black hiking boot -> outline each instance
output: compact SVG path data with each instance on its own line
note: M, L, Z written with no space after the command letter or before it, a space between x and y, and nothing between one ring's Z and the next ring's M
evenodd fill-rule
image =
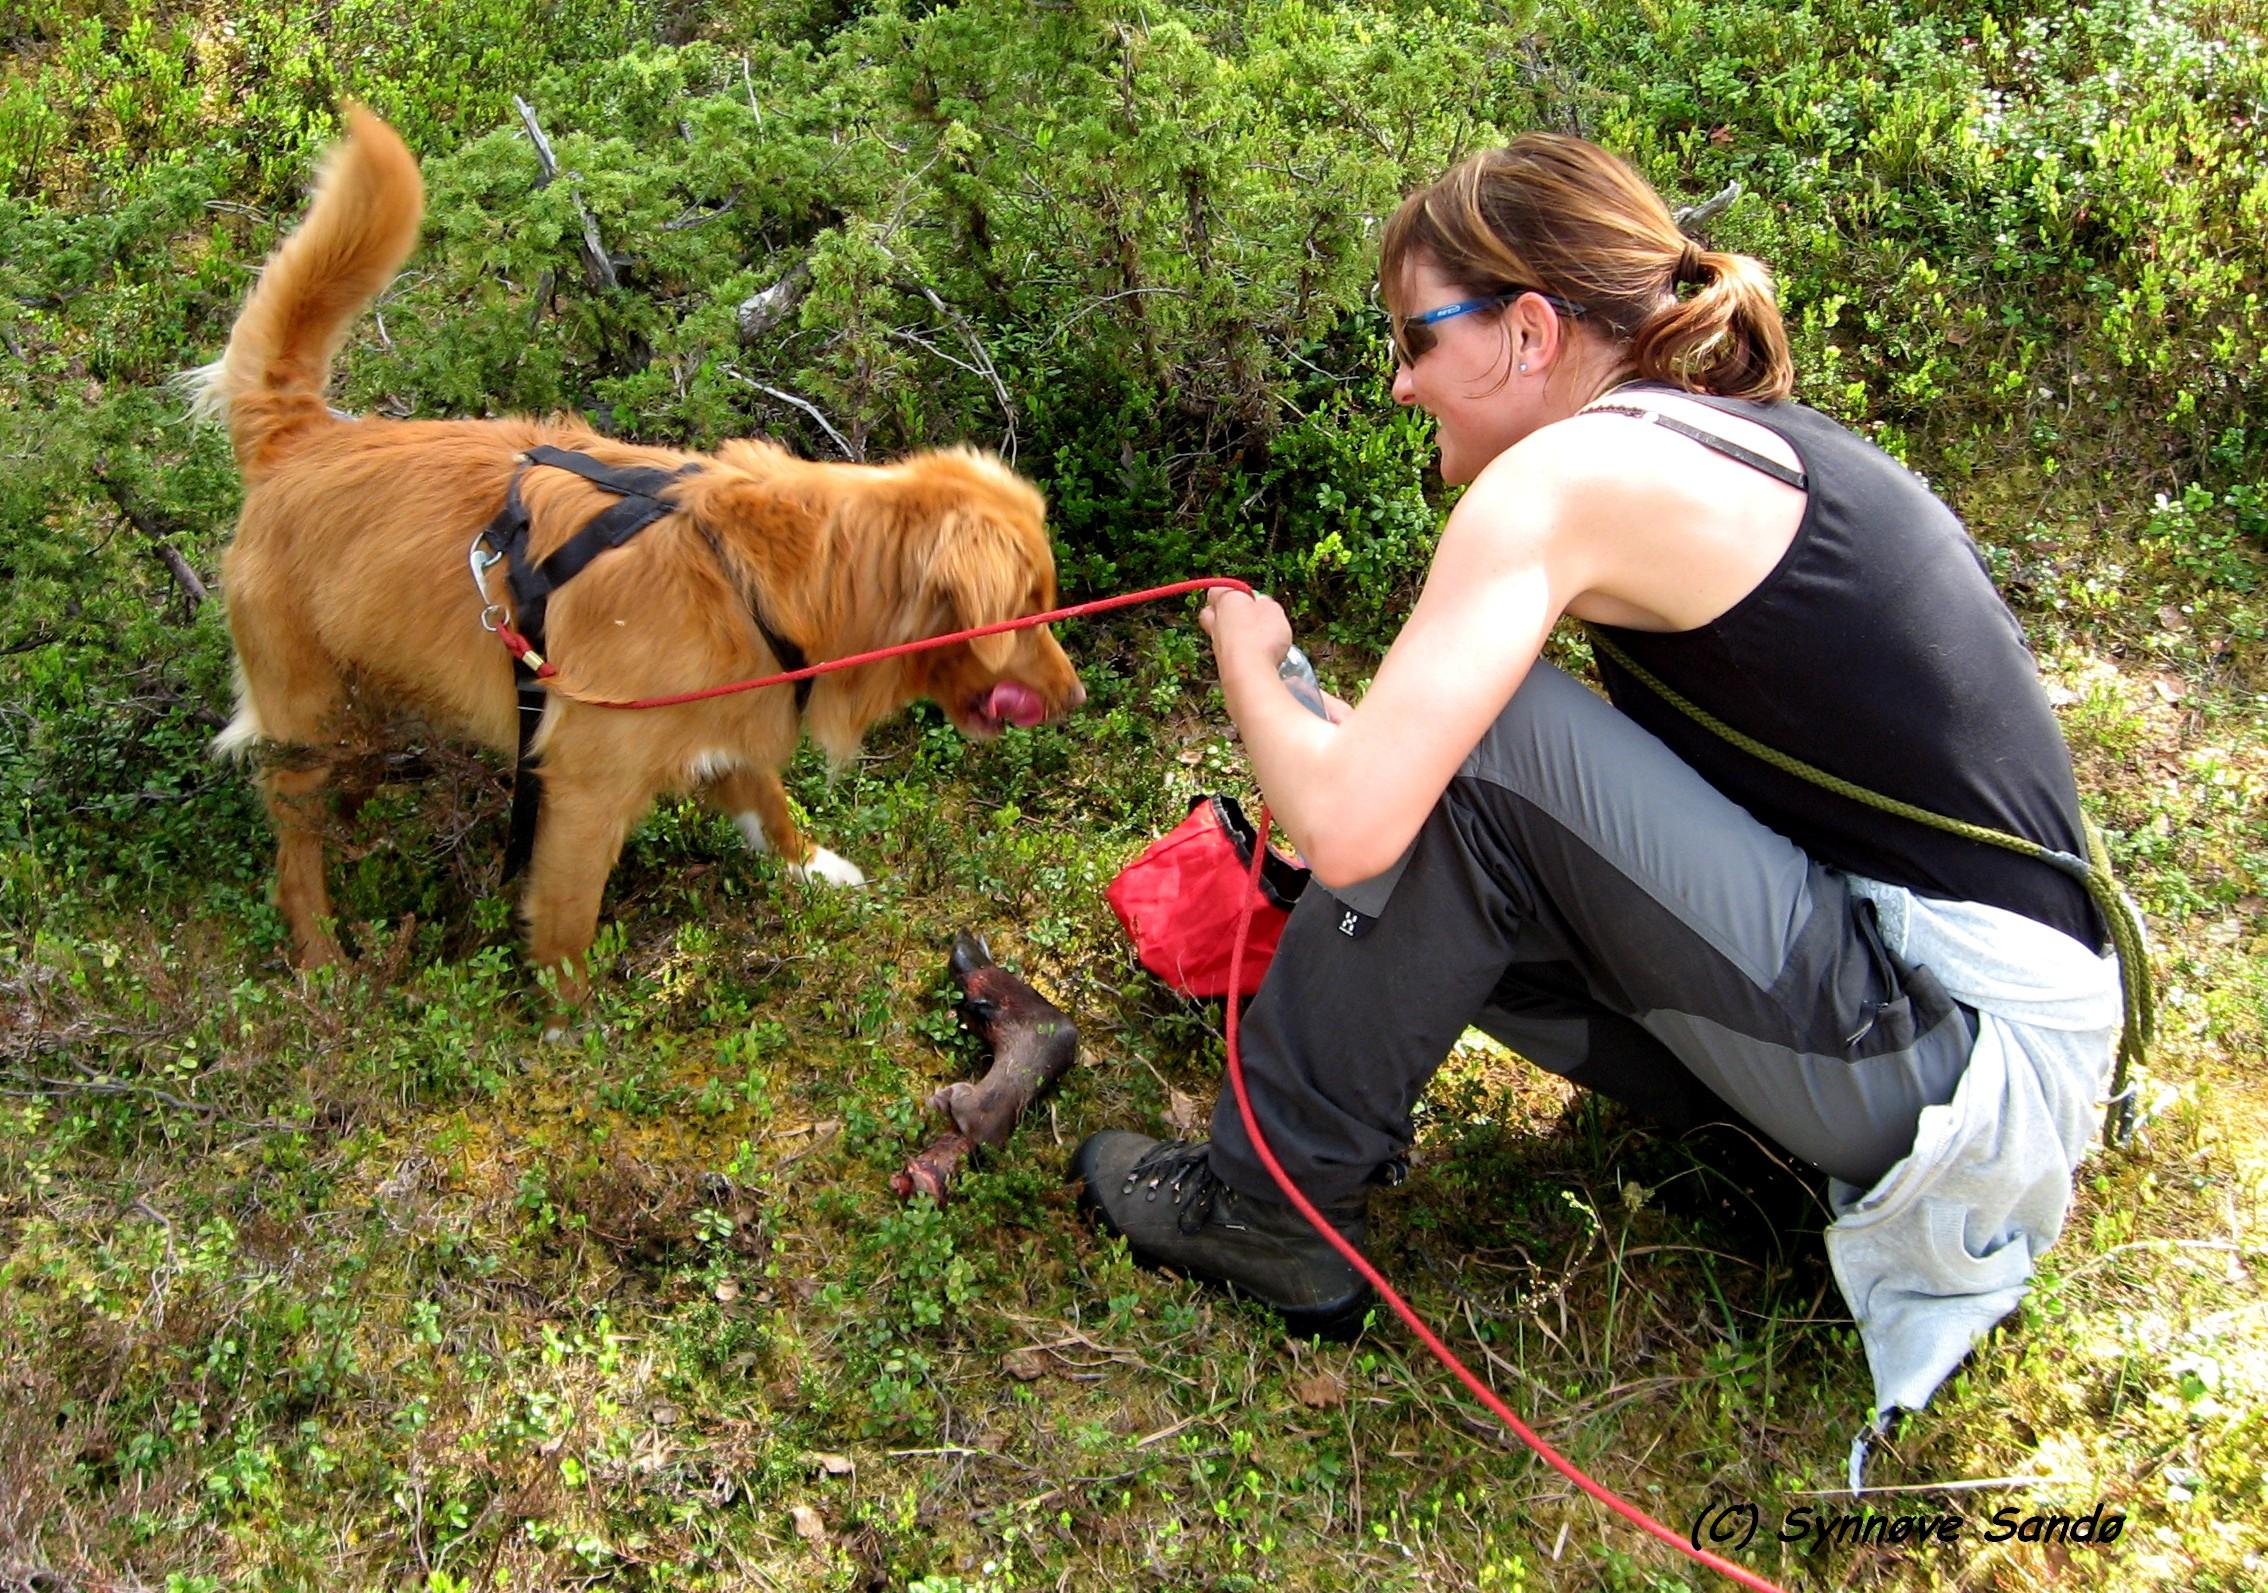
M1272 1306L1294 1334L1350 1339L1359 1329L1374 1292L1291 1204L1248 1196L1230 1188L1210 1171L1208 1143L1166 1142L1126 1131L1104 1131L1086 1138L1074 1156L1071 1176L1085 1182L1078 1201L1108 1232L1125 1238L1137 1262L1199 1279ZM1366 1233L1367 1195L1317 1207L1343 1238L1360 1248Z

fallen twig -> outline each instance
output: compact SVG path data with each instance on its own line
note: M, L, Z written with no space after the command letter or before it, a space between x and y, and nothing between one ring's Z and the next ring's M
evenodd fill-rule
M731 365L723 365L719 368L726 374L763 393L799 408L812 417L825 431L847 458L857 460L862 457L860 451L854 448L814 405L791 393L758 381Z
M1014 405L1006 386L983 343L967 319L951 307L929 285L916 281L911 284L926 300L962 337L976 363L972 371L990 382L1002 411L1006 428L1001 450L1012 463L1016 459L1017 439Z
M168 539L166 529L144 508L133 501L121 484L99 463L93 477L103 488L124 519L154 545L156 551L188 598L192 612L208 598L208 590L194 570Z
M593 288L617 289L621 283L613 261L606 251L595 220L583 201L571 175L570 190L582 228L582 255L587 276ZM534 147L541 169L537 188L546 186L557 177L559 170L557 158L530 105L516 94L512 100Z
M520 96L515 95L513 101L533 144L541 169L541 174L537 184L538 188L548 185L556 176L558 167L555 154L549 141L537 121L532 107Z

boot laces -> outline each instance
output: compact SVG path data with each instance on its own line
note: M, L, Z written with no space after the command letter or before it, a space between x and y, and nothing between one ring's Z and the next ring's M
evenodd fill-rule
M1146 1185L1144 1199L1154 1201L1164 1192L1178 1209L1175 1223L1182 1233L1195 1234L1209 1217L1216 1214L1223 1227L1242 1228L1229 1214L1239 1196L1211 1171L1206 1143L1164 1142L1136 1161L1126 1174L1122 1195Z

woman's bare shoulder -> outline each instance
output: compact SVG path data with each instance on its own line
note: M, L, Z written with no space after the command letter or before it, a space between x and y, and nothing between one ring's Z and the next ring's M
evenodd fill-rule
M1538 430L1500 454L1479 473L1452 516L1482 523L1494 534L1511 534L1542 550L1572 540L1588 544L1602 531L1627 523L1681 524L1700 500L1678 457L1659 443L1678 439L1645 435L1657 429L1615 416L1581 413Z
M1640 418L1587 411L1541 429L1491 462L1469 490L1475 533L1485 538L1516 537L1527 555L1551 570L1568 613L1648 628L1681 629L1705 623L1748 592L1776 564L1797 531L1803 512L1803 495L1672 430ZM1680 404L1676 418L1726 419L1700 405ZM1751 430L1787 448L1767 429L1743 423L1742 446ZM1661 394L1665 413L1677 401Z

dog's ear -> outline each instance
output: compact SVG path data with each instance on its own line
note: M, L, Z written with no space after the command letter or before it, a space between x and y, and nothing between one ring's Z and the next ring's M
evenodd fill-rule
M929 564L927 583L932 595L943 602L955 629L969 629L1016 618L1039 607L1039 580L1016 529L982 512L962 511L948 515L941 523ZM968 645L981 666L996 673L1005 669L1017 648L1017 632L1003 632L971 640Z

